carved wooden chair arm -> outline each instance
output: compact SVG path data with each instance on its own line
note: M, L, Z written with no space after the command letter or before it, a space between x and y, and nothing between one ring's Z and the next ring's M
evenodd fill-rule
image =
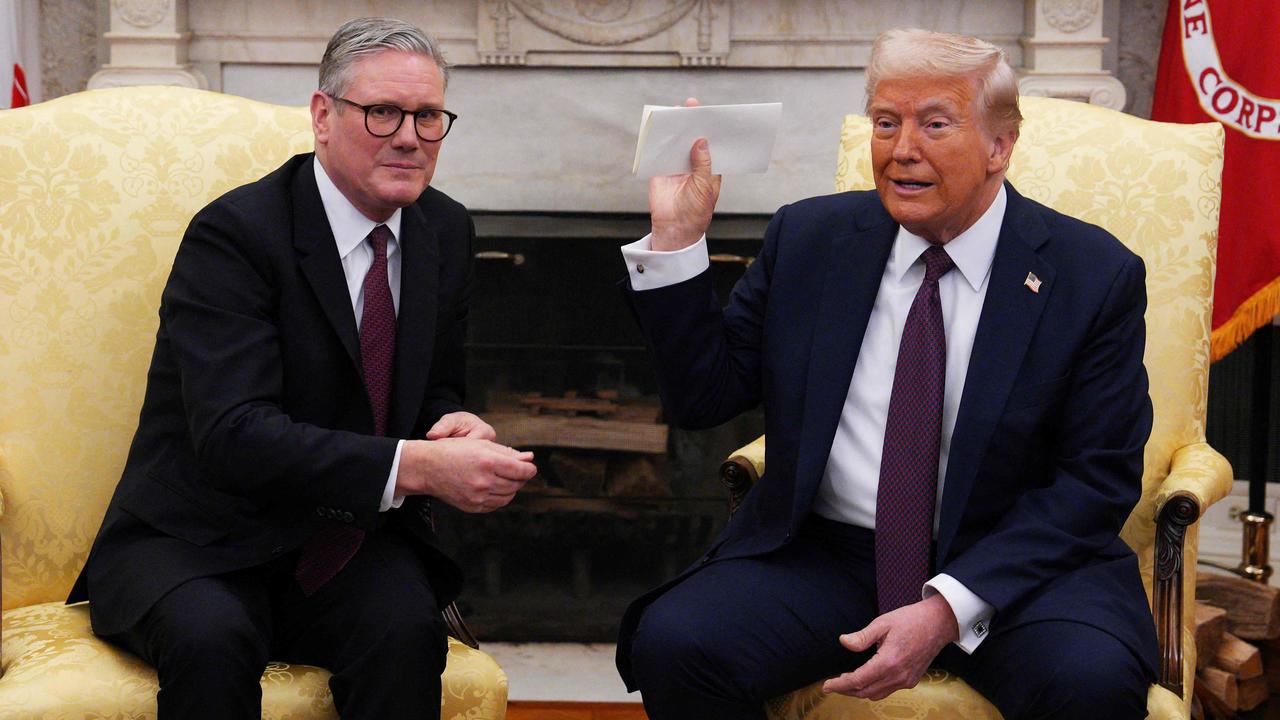
M1228 494L1232 484L1232 470L1227 460L1206 443L1197 443L1177 449L1172 456L1170 473L1155 495L1155 539L1152 587L1152 609L1156 624L1159 652L1159 685L1182 697L1184 688L1183 625L1186 599L1184 589L1184 550L1187 528L1197 521L1208 507Z
M720 467L720 478L729 491L729 514L734 514L749 491L764 473L765 459L765 436L762 435L751 443L735 451Z

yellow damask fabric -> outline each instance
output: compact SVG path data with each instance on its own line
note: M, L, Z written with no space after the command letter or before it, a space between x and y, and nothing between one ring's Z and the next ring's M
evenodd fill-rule
M294 154L313 149L307 108L273 106L228 95L170 87L133 87L82 92L23 109L0 112L0 529L4 619L0 717L154 717L155 676L132 658L91 637L84 608L59 608L84 560L120 473L137 420L156 328L160 293L183 230L194 213L220 194L265 175ZM444 679L446 718L484 719L505 717L506 678L490 658L453 643ZM324 670L273 664L263 678L265 704L277 718L332 717Z
M0 681L0 715L1 719L38 718L45 720L69 720L92 717L146 720L157 718L155 697L158 687L155 670L135 656L95 638L91 633L87 605L68 606L54 602L5 611L3 625L4 676ZM449 638L448 672L443 676L442 720L465 720L504 717L507 693L506 677L490 657ZM313 667L272 661L262 676L264 720L314 720L338 718L328 688L329 672Z
M1178 491L1198 497L1202 511L1230 491L1232 472L1226 460L1204 442L1212 289L1215 265L1223 135L1218 124L1186 125L1156 123L1090 105L1048 98L1021 97L1024 121L1007 176L1020 193L1064 213L1101 226L1142 257L1146 265L1148 293L1146 363L1155 415L1152 435L1145 449L1142 497L1121 534L1138 555L1146 589L1151 596L1156 516L1165 501ZM898 692L878 704L841 696L822 696L819 684L776 700L767 707L772 720L892 718L901 720L999 718L999 713L964 682L933 669L919 687ZM837 165L837 190L873 189L869 145L871 127L867 117L851 115L845 119ZM1185 699L1154 685L1148 696L1149 718L1187 718L1195 664L1193 603L1185 601L1183 627ZM1193 598L1198 524L1187 529L1184 554L1184 598ZM747 453L763 461L759 447Z

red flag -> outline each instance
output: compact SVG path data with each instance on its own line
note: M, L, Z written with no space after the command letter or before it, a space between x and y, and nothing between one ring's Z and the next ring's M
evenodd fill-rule
M13 0L0 0L0 109L6 107L15 108L30 105L30 99L23 66L19 28L21 27L18 4Z
M26 84L25 73L20 63L15 63L13 67L13 81L10 108L14 108L23 107L29 105L30 101L29 93Z
M1280 4L1272 0L1169 0L1151 119L1175 122L1220 122L1227 129L1220 212L1218 258L1212 321L1211 357L1215 362L1280 313L1280 70Z

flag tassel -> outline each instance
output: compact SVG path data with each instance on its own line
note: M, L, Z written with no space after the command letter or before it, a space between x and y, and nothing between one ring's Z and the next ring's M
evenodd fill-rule
M1212 331L1211 338L1211 362L1217 361L1235 349L1257 330L1272 321L1275 316L1280 315L1280 277L1271 282L1245 300L1222 325Z

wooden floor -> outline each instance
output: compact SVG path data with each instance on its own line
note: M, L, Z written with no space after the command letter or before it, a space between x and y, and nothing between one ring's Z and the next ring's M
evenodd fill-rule
M511 701L508 706L506 720L648 720L641 705L637 703L588 703L566 702L516 701Z

